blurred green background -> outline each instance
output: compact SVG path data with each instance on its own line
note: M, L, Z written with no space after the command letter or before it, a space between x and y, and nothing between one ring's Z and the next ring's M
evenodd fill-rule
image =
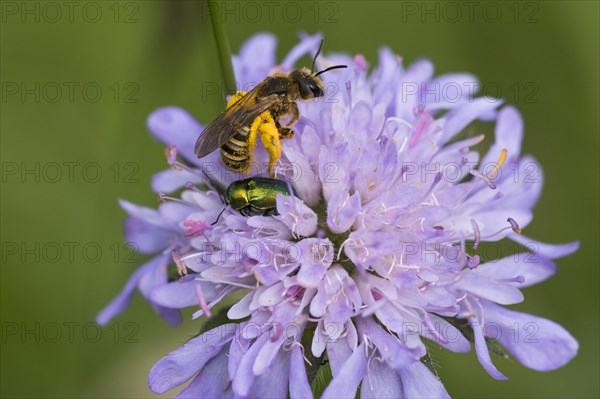
M176 105L186 108L202 122L210 121L223 107L218 96L206 94L203 84L220 80L216 51L205 3L194 1L1 2L1 150L2 164L1 229L2 252L1 279L1 397L151 397L146 385L148 371L157 359L186 341L199 327L187 314L182 328L168 328L137 295L129 311L101 331L91 324L97 312L117 293L142 257L131 253L121 242L123 212L115 202L120 197L151 206L157 205L149 184L152 174L165 168L163 147L150 137L145 127L146 116L159 106ZM511 380L501 383L487 376L472 354L433 353L445 386L454 397L598 397L599 343L598 209L599 135L599 2L453 2L404 2L362 1L330 2L227 2L228 26L233 51L255 32L270 31L279 36L278 60L296 43L298 31L324 33L326 51L362 52L374 66L379 46L388 45L408 63L424 55L434 61L437 73L470 71L491 89L519 108L525 119L524 152L535 155L543 165L546 179L542 198L526 234L552 244L581 239L581 248L576 254L558 261L558 274L543 284L525 290L526 301L515 308L555 320L567 328L581 343L579 355L563 369L548 373L534 372L515 362L495 358L495 363Z

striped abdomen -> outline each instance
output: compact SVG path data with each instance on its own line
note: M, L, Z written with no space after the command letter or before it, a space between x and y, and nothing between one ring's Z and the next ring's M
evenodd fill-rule
M244 173L249 169L251 161L251 155L249 148L248 137L250 133L250 128L246 126L239 128L235 135L228 139L220 148L221 157L224 163L231 169L237 172Z

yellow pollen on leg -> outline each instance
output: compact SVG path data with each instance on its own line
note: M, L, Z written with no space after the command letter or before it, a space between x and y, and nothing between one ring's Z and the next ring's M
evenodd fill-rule
M226 109L230 107L239 100L246 95L246 92L240 91L235 94L231 96L227 103Z
M248 138L248 145L247 149L248 159L248 166L250 169L251 165L253 156L256 145L256 141L259 130L263 122L262 114L254 120L250 127Z
M274 178L274 170L276 162L281 158L281 147L278 129L273 119L268 111L267 111L260 116L262 122L258 128L261 134L261 141L269 154L269 176Z

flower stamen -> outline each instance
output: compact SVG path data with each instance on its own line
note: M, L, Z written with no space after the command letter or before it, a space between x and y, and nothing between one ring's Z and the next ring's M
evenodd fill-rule
M173 249L171 252L172 256L177 268L179 276L183 276L187 275L187 268L181 257L180 253L177 249Z
M196 192L200 193L204 195L206 194L206 191L200 190L193 182L189 181L185 183L185 186L186 188Z
M171 169L178 171L186 171L193 174L197 174L197 171L185 164L177 161L177 157L178 153L176 146L169 146L165 148L165 154L167 163Z
M196 208L197 208L197 205L191 202L177 198L172 197L167 195L163 192L159 192L161 193L158 193L158 198L159 202L163 202L170 201L191 207Z
M165 154L167 162L167 163L172 169L181 171L182 170L183 170L176 160L177 154L177 150L175 146L169 146L165 148Z
M351 107L352 107L352 96L351 85L351 81L347 81L345 84L347 96L348 98L348 106Z
M184 236L189 237L197 237L204 234L206 231L210 230L211 226L205 222L201 220L186 219L183 223L186 228L184 232Z
M489 178L492 179L495 177L505 162L505 161L507 157L507 150L503 148L498 159L494 167L490 173L488 175Z
M491 181L489 177L481 173L481 172L477 170L473 170L469 172L474 176L481 179L493 190L494 190L497 188L496 184Z
M473 246L473 248L475 251L478 247L481 238L480 231L479 227L477 223L474 219L471 219L471 223L474 231L475 240Z
M423 319L422 319L424 323L427 328L434 336L436 338L441 342L443 343L447 343L448 339L442 335L437 331L430 318L427 312L423 310L421 310L423 314Z
M420 202L424 201L427 198L431 195L436 185L442 180L443 174L442 172L437 172L435 176L434 180L430 187L422 198Z
M222 284L236 286L242 288L251 289L255 289L256 287L257 286L240 283L233 281L224 280L212 278L208 279L199 277L196 277L196 280L201 281L212 283L220 283Z
M200 284L199 283L195 285L196 292L196 296L199 302L199 306L202 310L203 311L205 316L207 317L211 317L212 315L210 310L206 302L205 297Z
M514 219L509 217L507 220L510 224L513 231L518 234L521 234L521 230L522 231L518 224Z
M477 267L480 263L480 257L477 255L472 256L466 255L467 257L467 266L471 269L473 269Z

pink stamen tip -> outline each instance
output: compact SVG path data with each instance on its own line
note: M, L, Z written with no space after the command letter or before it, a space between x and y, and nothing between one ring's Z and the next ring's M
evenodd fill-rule
M305 292L305 288L301 286L297 285L293 285L287 290L286 295L291 298L299 299L303 296Z
M299 288L299 286L297 285L293 285L287 290L286 295L289 297L294 297L296 294Z
M199 303L199 307L201 308L203 312L206 317L211 317L212 315L210 310L207 304L201 287L199 283L195 285L196 291L196 295Z
M349 81L347 81L345 85L346 89L346 91L348 98L348 103L351 107L352 105L352 97L351 82Z
M158 198L159 202L165 202L166 200L166 194L162 192L158 193Z
M478 225L474 219L471 219L472 226L474 231L475 240L473 245L473 249L477 249L480 241L480 230Z
M356 54L354 58L354 60L358 67L359 68L362 70L366 70L367 68L367 62L365 57L361 54Z
M422 114L425 109L425 105L423 104L419 104L419 105L413 108L413 112L414 116L418 116Z
M184 232L184 236L189 237L195 237L199 236L203 234L211 228L209 224L204 221L200 220L186 219L183 223L186 228Z
M475 256L469 257L467 259L467 266L471 269L473 269L477 267L480 263L480 257L477 255L473 255Z
M521 230L522 231L518 224L514 219L509 217L507 220L510 224L513 231L518 234L521 234Z
M378 301L383 298L382 294L376 290L371 290L372 295L375 301Z
M281 335L282 331L283 331L283 327L281 323L276 323L274 326L273 330L273 334L271 337L271 342L274 342L278 340Z
M183 276L187 275L187 268L180 255L178 251L175 249L176 250L172 250L171 254L174 261L176 265L178 272L179 276Z
M414 128L414 131L410 139L409 144L409 148L414 147L419 141L423 134L431 124L434 120L429 114L425 112L425 105L420 105L414 109L415 117L418 119Z

